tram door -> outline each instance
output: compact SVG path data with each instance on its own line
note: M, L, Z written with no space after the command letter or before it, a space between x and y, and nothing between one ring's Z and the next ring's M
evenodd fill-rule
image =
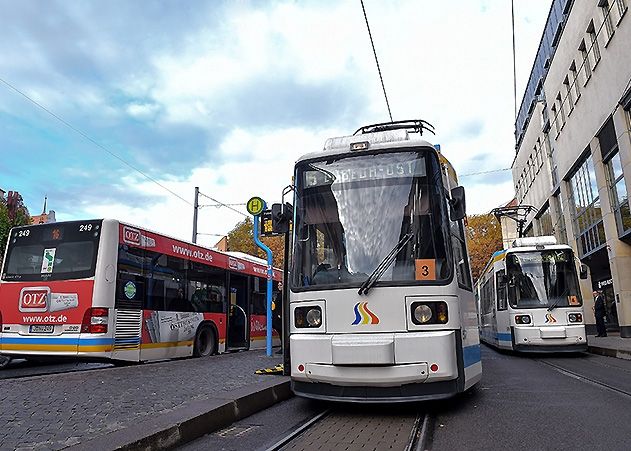
M227 350L233 350L248 349L250 332L249 322L249 296L248 277L234 274L230 274L229 279L229 312L227 342Z

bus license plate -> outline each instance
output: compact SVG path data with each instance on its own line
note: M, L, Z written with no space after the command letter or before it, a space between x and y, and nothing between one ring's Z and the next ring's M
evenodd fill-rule
M31 333L53 333L54 329L54 325L31 325L29 329L30 334Z

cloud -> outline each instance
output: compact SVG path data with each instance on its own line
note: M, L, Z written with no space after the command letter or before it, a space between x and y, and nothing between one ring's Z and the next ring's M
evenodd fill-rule
M158 105L151 103L131 103L127 105L126 111L129 115L135 118L140 119L149 119L154 117L160 108Z
M2 9L5 25L0 31L0 74L99 143L192 203L193 189L198 185L203 193L227 203L240 203L256 193L271 202L279 200L282 188L290 182L294 161L302 154L320 150L328 137L350 134L359 126L389 120L360 6L352 2L203 2L179 4L166 1L93 3L92 2L7 2ZM436 125L437 136L427 138L442 145L443 151L461 174L510 166L514 153L510 5L496 0L479 2L455 0L449 6L422 4L415 1L365 2L394 119L423 118ZM10 148L12 176L2 169L3 179L23 191L38 209L46 192L59 218L116 217L189 240L192 206L169 193L0 85L0 131L0 152ZM547 6L531 2L517 6L518 90L525 85L543 27ZM513 190L509 175L501 173L463 179L471 212L486 211L504 201ZM224 208L206 207L200 211L200 232L226 233L242 216Z

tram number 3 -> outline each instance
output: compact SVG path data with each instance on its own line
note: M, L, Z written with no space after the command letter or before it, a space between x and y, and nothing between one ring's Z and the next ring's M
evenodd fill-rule
M436 263L435 259L416 259L415 262L415 279L424 281L431 280L436 280Z

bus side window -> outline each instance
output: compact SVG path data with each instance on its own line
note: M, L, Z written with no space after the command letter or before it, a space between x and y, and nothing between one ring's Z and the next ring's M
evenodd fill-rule
M145 263L145 257L143 248L137 248L122 244L119 248L117 266L117 286L115 304L115 308L139 309L143 308L145 297L145 289L146 281L144 269Z
M190 262L188 273L188 298L193 311L203 313L224 313L227 309L227 300L225 282L225 275L221 269L210 267L194 262Z
M499 311L506 310L507 308L506 288L505 277L505 270L499 270L496 275L496 287L497 309Z
M250 313L253 315L266 315L267 311L266 305L267 293L267 280L262 278L257 277L253 277L253 287L251 299L251 304Z

